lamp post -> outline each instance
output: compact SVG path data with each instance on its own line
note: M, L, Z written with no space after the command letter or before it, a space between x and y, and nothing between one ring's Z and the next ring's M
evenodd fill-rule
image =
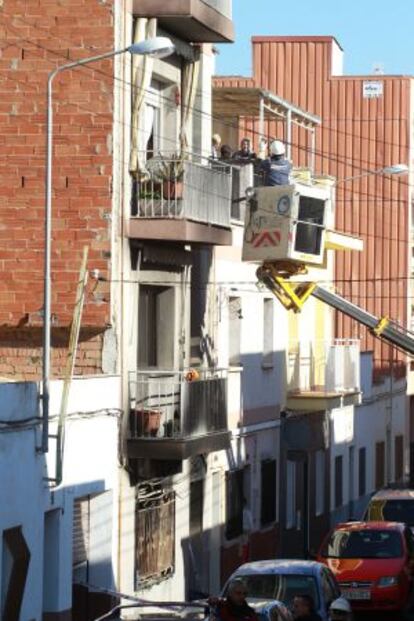
M377 170L369 171L363 173L359 175L344 178L339 180L334 183L334 187L345 182L350 181L356 180L373 175L378 175L380 174L396 176L408 173L410 168L405 164L395 164L393 165L387 166Z
M134 55L145 55L158 58L162 58L171 55L174 51L174 45L168 37L154 37L118 50L114 50L98 55L78 60L58 67L49 73L47 84L46 162L45 185L45 224L44 278L43 327L43 337L42 346L43 350L42 371L42 452L47 452L49 432L48 428L49 420L51 337L51 243L52 221L52 171L53 127L53 79L60 73L67 70L127 53Z

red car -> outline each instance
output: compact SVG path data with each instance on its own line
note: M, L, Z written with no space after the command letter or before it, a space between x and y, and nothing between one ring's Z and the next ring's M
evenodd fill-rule
M414 539L411 531L406 525L395 522L376 522L350 522L337 525L325 538L318 555L318 560L328 566L334 574L340 587L342 595L348 599L355 610L369 610L402 611L408 602L412 585L414 569Z

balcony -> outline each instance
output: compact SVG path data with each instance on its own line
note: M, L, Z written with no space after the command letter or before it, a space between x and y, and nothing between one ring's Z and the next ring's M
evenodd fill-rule
M288 354L287 401L287 408L292 410L313 411L327 410L346 405L355 405L360 403L361 396L360 379L360 351L359 340L339 339L330 342L323 341L309 342L298 342L292 343Z
M162 167L175 172L167 179L162 179L159 168L155 163L148 172L148 179L137 184L134 190L132 202L132 215L127 225L127 234L129 238L161 241L217 245L231 245L232 237L230 225L232 186L231 167L209 164L205 165L189 161L183 161L179 170L176 160L162 159Z
M127 454L129 458L139 458L157 460L183 460L195 455L230 448L230 434L227 428L227 371L215 369L211 370L183 371L138 371L130 376L131 407L127 440Z
M232 19L232 0L133 0L133 12L136 17L157 17L160 27L186 41L201 43L206 42L216 43L233 42L235 37Z

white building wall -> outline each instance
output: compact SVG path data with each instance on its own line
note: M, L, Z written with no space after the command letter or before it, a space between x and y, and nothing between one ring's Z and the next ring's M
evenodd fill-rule
M115 377L73 379L70 395L67 420L62 484L57 489L50 488L45 478L55 476L54 439L50 440L50 452L47 457L37 450L40 445L40 424L33 419L21 427L4 426L4 420L15 423L38 416L38 392L36 383L0 384L0 487L3 491L0 506L0 532L20 525L30 551L30 561L21 614L22 621L34 620L41 621L43 611L52 612L68 611L71 607L72 593L72 552L73 502L76 497L100 493L111 490L115 497L117 492L119 391L119 378ZM114 585L117 553L116 540L117 523L115 502L104 513L111 519L106 528L106 538L111 544L105 547L105 558L97 549L91 567L92 572L96 567L95 578L103 580L97 585L109 588ZM44 569L44 526L45 512L58 509L56 529L52 534L58 547L58 555L48 555L48 563ZM51 433L55 433L53 419L59 412L62 382L51 382ZM45 574L45 608L43 604L43 582ZM5 579L0 562L0 582ZM97 529L93 537L103 536ZM0 559L3 553L0 537Z
M334 409L331 413L331 503L332 521L344 520L350 517L361 518L371 494L375 492L376 443L385 442L385 483L392 483L395 479L395 436L404 435L404 445L405 463L407 463L408 439L407 433L408 415L405 379L390 383L389 378L383 384L372 385L372 355L367 353L362 355L361 373L362 403L354 408L347 408L340 412ZM335 458L340 454L343 458L343 507L335 507ZM359 496L358 482L359 448L366 448L366 495ZM349 482L350 470L350 447L354 447L354 469L353 486ZM349 497L349 489L353 489L353 498ZM391 443L388 449L387 429Z

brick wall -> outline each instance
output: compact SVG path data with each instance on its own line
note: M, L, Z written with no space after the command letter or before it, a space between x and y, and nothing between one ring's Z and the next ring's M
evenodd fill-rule
M34 377L40 370L41 314L43 290L45 137L46 87L48 73L56 67L72 60L105 52L114 48L113 0L3 0L0 4L0 271L0 376ZM54 374L60 374L64 363L69 327L72 315L83 246L89 245L88 269L98 268L103 276L110 280L110 219L112 199L113 66L110 60L59 74L54 83L54 141L52 283L52 312L55 318L53 364ZM94 373L100 371L102 335L109 320L109 284L101 283L89 289L83 315L83 337L77 360L77 372Z

